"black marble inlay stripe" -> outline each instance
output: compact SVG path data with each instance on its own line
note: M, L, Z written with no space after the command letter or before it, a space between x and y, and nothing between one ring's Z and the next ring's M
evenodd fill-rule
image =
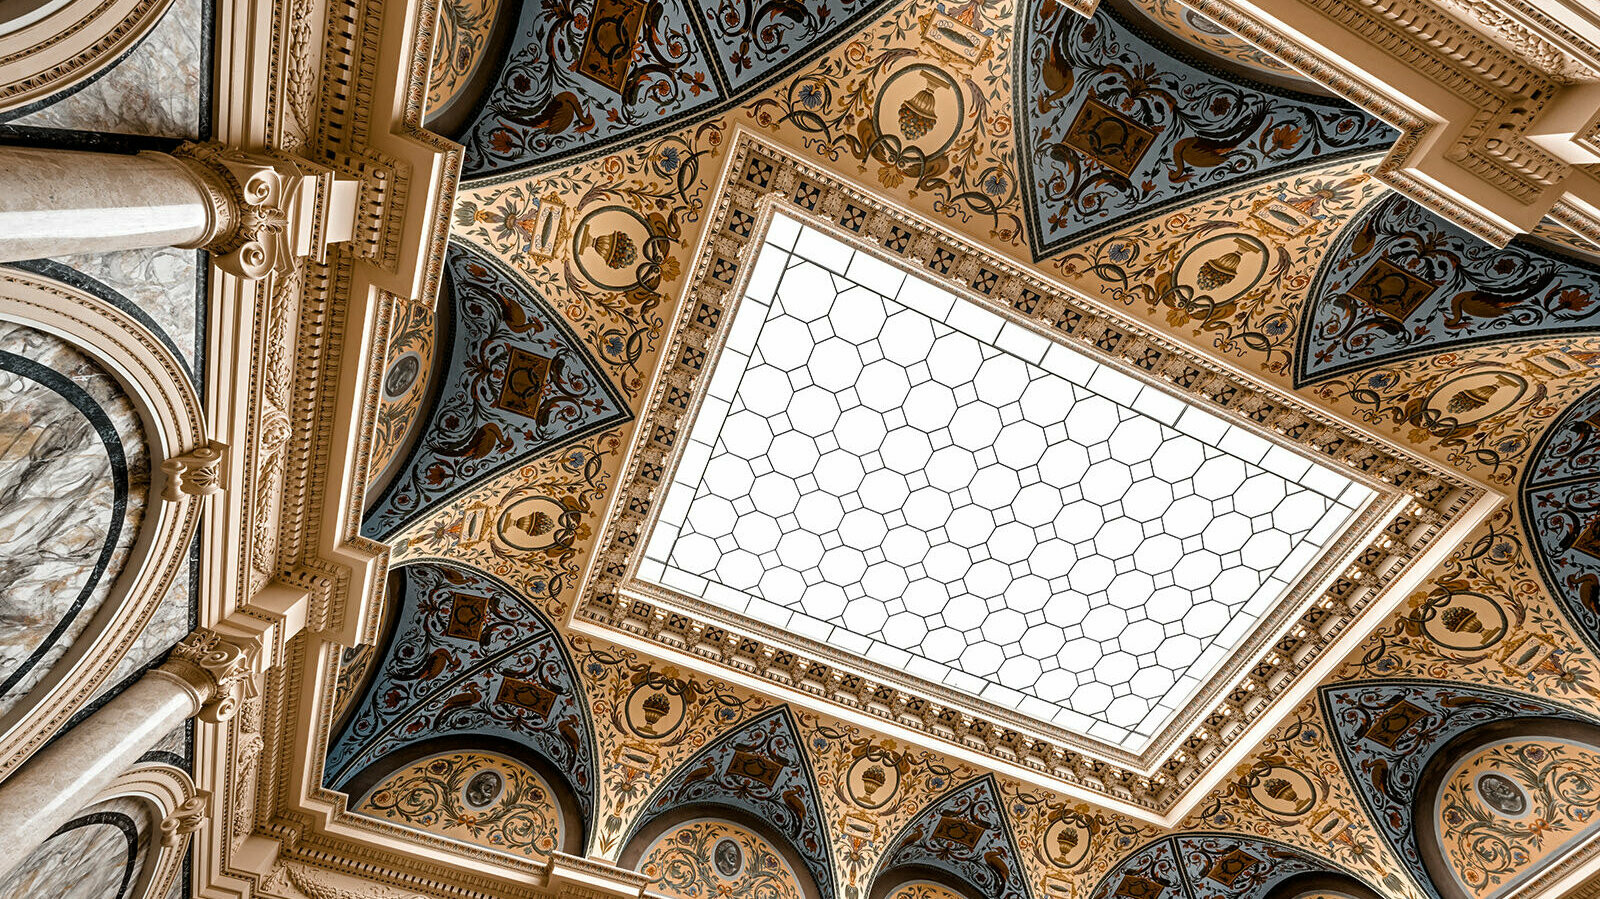
M121 883L115 899L124 899L128 893L138 861L138 842L139 834L137 824L127 815L121 812L103 811L83 815L61 826L50 838L53 839L73 830L90 826L105 825L115 827L124 837L126 844L126 855Z
M203 386L196 371L168 333L157 324L149 314L127 297L100 281L76 269L50 259L37 259L6 263L7 266L62 282L101 299L133 317L160 340L171 352L197 389ZM203 348L204 295L206 259L201 259L197 276L197 329L195 355L199 368L203 368L201 352Z
M118 541L128 502L128 467L121 439L109 416L85 390L62 374L19 355L0 350L0 369L34 381L62 397L87 419L100 437L111 466L113 485L113 503L106 536L92 572L72 604L40 646L0 684L0 695L8 695L12 688L34 668L81 612L89 597L106 572Z

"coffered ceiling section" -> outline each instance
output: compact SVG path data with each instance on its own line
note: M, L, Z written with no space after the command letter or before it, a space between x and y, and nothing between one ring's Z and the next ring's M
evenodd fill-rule
M580 623L650 638L664 650L709 656L789 689L863 712L1066 789L1100 794L1161 816L1174 812L1235 743L1310 684L1305 674L1410 590L1413 563L1437 543L1447 547L1482 514L1484 491L1211 364L746 135L734 147L704 246L576 615ZM1220 278L1230 258L1209 260Z
M1301 581L1376 495L1349 475L1271 443L1155 386L1149 385L781 214L774 218L718 360L646 548L640 578L792 633L1137 753L1191 701L1271 610L1305 595Z

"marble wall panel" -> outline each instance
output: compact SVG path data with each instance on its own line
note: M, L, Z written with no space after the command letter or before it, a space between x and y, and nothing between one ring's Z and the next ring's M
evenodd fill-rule
M204 47L210 21L203 0L175 0L153 30L123 58L80 89L71 89L25 109L23 114L10 120L8 124L34 127L148 136L200 139L210 135L203 100L207 61Z
M22 899L28 897L59 899L129 899L147 858L153 827L151 807L144 801L124 796L94 805L66 824L0 882L0 899Z
M62 256L52 260L96 282L142 312L170 340L170 346L195 374L202 370L204 345L202 280L203 255L200 251L163 247L151 249ZM88 289L96 286L80 284Z
M113 587L143 520L149 481L149 462L141 423L131 402L111 375L61 339L15 324L0 323L0 526L0 638L0 713L9 710L43 678L84 630Z

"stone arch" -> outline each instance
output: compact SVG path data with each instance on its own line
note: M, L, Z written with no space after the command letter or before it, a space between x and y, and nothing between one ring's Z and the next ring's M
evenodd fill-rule
M0 4L0 113L25 107L83 84L123 57L154 28L169 7L172 0L113 0L81 4L66 0L6 0Z
M200 795L188 774L170 764L150 763L138 765L121 775L91 803L61 827L0 880L0 896L56 896L68 893L88 899L160 899L167 895L181 873L191 838L190 825L197 822L207 800Z
M116 572L106 569L99 574L108 588L93 610L81 608L82 627L49 669L0 719L0 744L8 748L0 758L0 778L38 748L99 690L133 644L187 561L201 509L200 497L179 491L162 468L163 461L208 449L200 400L182 362L161 339L128 312L84 291L32 272L0 267L0 324L25 329L80 355L112 380L131 408L143 436L149 463L148 502L134 538Z
M1445 899L1497 899L1538 880L1553 881L1566 869L1600 860L1593 837L1600 825L1600 725L1552 717L1526 717L1480 725L1457 736L1437 750L1422 771L1418 785L1414 818L1422 865L1436 892Z

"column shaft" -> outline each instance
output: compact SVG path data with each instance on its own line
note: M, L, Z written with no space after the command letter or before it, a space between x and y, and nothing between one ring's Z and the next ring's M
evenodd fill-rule
M0 784L0 877L13 869L62 825L93 801L95 797L165 735L199 710L199 695L177 678L157 668L145 675L97 711L68 730L18 768L12 776Z
M177 159L161 152L130 155L0 146L0 262L78 253L93 253L164 246L199 246L214 236L215 212L198 176Z

